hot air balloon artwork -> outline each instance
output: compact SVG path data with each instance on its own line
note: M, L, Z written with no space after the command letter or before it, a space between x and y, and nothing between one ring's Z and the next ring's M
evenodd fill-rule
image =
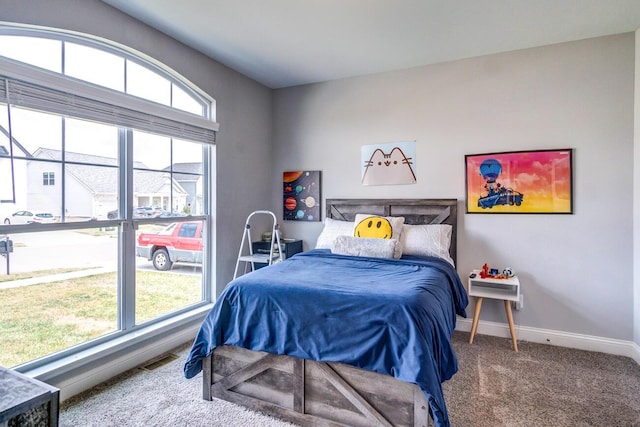
M467 213L573 213L572 180L572 149L559 149L479 154L465 156L466 170L466 201Z
M321 221L321 216L320 171L285 171L283 174L283 220L309 221Z

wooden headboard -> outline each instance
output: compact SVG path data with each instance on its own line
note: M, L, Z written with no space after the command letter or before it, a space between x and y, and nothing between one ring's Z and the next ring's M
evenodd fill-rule
M406 224L452 224L452 230L450 254L457 266L456 250L457 234L457 199L326 199L326 217L339 220L354 221L356 214L360 213L373 214L383 216L404 216Z

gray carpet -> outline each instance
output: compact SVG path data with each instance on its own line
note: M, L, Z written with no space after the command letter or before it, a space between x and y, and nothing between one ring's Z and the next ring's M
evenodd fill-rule
M640 427L640 367L630 358L523 342L519 342L519 353L512 352L510 340L477 334L473 345L468 344L468 333L455 332L453 341L459 361L459 372L443 385L451 421L454 427L543 426L561 427L598 426ZM182 375L182 367L189 345L184 345L172 351L179 358L152 371L135 369L93 389L64 402L61 407L60 426L255 426L292 427L290 424L218 399L208 403L201 398L201 376L187 381Z

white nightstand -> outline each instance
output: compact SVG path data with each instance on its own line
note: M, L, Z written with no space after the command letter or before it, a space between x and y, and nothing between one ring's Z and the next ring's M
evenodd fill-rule
M469 342L472 343L477 330L480 313L483 299L487 298L503 300L508 321L514 350L518 351L511 307L511 301L521 302L520 283L516 275L507 279L481 278L479 274L480 270L473 270L476 276L473 278L469 277L468 284L468 295L477 297L472 326L471 333Z

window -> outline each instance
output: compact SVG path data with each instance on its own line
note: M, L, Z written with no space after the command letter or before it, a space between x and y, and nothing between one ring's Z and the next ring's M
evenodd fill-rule
M0 320L0 366L36 366L135 331L142 326L164 321L211 301L212 291L204 278L213 277L212 264L206 256L212 246L208 230L212 223L213 165L217 124L211 120L214 101L175 73L137 53L102 40L53 30L0 25L0 235L9 235L14 242L9 279L47 277L31 286L0 286L3 308ZM171 245L144 240L150 236L174 239Z
M179 236L181 237L185 237L192 238L196 237L196 232L198 228L198 224L192 223L184 223L181 229L180 228ZM200 235L199 238L201 237Z
M51 185L51 186L55 185L55 173L53 172L43 172L43 184L44 186L48 186Z

